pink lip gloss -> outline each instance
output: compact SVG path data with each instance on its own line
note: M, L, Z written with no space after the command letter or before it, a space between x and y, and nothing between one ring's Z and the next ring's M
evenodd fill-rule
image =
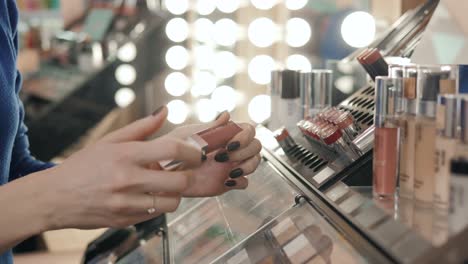
M219 126L207 129L194 134L185 140L187 142L196 147L206 154L210 153L221 148L225 147L229 140L233 138L237 134L243 130L235 123L230 121L225 125ZM160 162L161 167L166 170L173 170L178 168L183 162L176 160L167 160Z
M379 198L393 198L395 194L398 175L398 161L399 139L399 130L396 118L399 111L402 88L402 78L379 77L376 78L376 94L375 123L375 133L373 165L373 195Z

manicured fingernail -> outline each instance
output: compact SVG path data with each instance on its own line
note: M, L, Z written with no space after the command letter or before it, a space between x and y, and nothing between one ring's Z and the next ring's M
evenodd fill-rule
M158 108L152 113L152 116L156 116L158 114L166 107L164 106L162 106Z
M229 180L225 182L225 186L230 187L234 187L236 185L236 181L232 180Z
M218 162L225 162L229 160L229 157L227 152L223 152L216 154L215 159Z
M234 151L238 149L239 149L240 145L240 142L239 141L235 141L230 143L229 143L227 147L227 150L230 152Z
M202 150L202 153L201 158L202 162L207 160L207 158L206 151L204 150Z
M220 113L219 113L215 120L217 120L226 112L228 111L224 111Z
M243 171L241 168L237 168L231 171L229 176L231 177L229 178L237 178L243 175L244 172Z

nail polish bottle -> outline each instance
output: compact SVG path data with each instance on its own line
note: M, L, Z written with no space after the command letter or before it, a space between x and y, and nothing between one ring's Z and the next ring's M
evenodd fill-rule
M449 212L450 230L452 234L456 234L466 228L468 221L467 222L468 209L468 160L464 158L459 158L451 161L450 169L451 173L450 182L450 208Z
M456 93L456 79L454 79L453 68L449 66L420 66L418 69L417 92L418 102L415 123L416 127L415 148L415 170L414 193L414 198L427 206L431 206L433 201L435 170L435 162L436 120L435 121L436 113L437 95L440 93Z
M398 174L398 160L399 138L399 129L397 123L397 114L401 106L401 92L403 82L401 78L392 78L379 76L375 79L376 99L375 116L374 114L375 132L374 152L373 163L373 193L375 197L382 198L393 198L395 194Z
M458 144L457 131L458 126L457 117L460 103L459 96L447 94L449 95L439 95L438 98L436 120L437 128L435 164L434 193L433 192L434 208L441 210L447 210L449 202L450 170L450 161L455 158L457 145Z
M322 69L319 69L308 72L299 72L299 82L302 111L303 118L312 117L327 107L331 106L332 94L332 83L333 79L331 70Z
M417 67L413 65L406 65L402 67L403 73L403 87L402 110L402 114L397 117L398 126L400 129L400 143L399 166L399 196L409 199L413 199L414 191L414 184L415 172L414 168L415 156L415 140L416 128L415 124L416 106L416 94L417 72Z

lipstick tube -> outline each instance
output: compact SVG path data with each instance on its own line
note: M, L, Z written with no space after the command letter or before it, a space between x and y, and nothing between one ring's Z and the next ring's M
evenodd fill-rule
M185 140L186 142L200 149L204 154L208 154L214 151L225 147L229 140L233 138L237 134L243 130L235 123L230 121L225 125L219 126L207 129L194 134ZM161 167L165 170L174 170L180 167L183 162L178 160L166 160L159 162Z
M393 198L395 194L398 175L398 161L399 139L399 129L396 120L397 114L401 106L401 96L403 79L399 78L377 77L375 86L376 92L376 103L374 119L375 127L375 140L373 166L373 193L375 197L382 198Z
M274 136L277 141L282 149L283 149L285 153L287 153L297 146L296 142L294 140L290 135L287 129L283 127L284 128L281 128L276 131Z
M336 153L340 155L344 155L352 161L356 160L358 158L347 142L343 139L343 135L340 129L336 125L329 124L328 126L324 127L321 131L319 136L326 145Z

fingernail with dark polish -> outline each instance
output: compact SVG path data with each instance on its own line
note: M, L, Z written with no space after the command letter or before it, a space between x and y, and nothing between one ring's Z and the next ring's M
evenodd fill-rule
M226 112L228 111L224 111L220 113L219 113L215 120L217 120Z
M234 187L236 185L236 181L232 180L229 180L225 182L225 186L230 187Z
M231 171L229 176L231 177L229 178L237 178L243 175L243 170L241 168L237 168Z
M202 150L202 153L201 158L202 162L207 160L207 156L205 150Z
M158 108L152 113L152 116L156 116L158 114L166 107L164 106L162 106Z
M223 152L216 154L215 159L218 162L225 162L229 160L229 157L227 152Z
M236 150L239 149L240 145L240 142L239 141L236 141L229 143L227 147L227 150L231 152Z

